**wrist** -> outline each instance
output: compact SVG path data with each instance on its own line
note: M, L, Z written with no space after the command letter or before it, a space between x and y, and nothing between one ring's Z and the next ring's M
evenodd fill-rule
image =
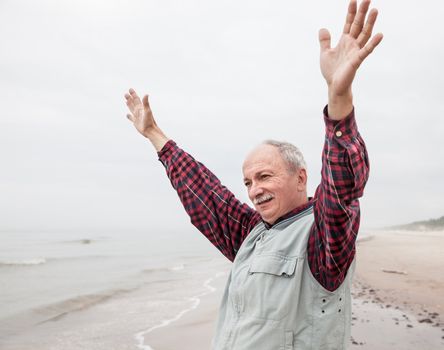
M343 94L338 94L333 91L329 90L328 97L328 114L329 118L335 120L339 120L343 119L352 111L353 107L353 96L350 88Z
M148 138L158 153L162 148L169 140L169 138L165 135L161 129L156 126L152 128L151 128L144 133L142 134L147 138Z

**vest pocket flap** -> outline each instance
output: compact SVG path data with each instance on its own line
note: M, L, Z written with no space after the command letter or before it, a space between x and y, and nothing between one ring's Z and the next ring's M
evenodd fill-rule
M254 258L249 268L249 273L266 273L275 275L280 276L290 276L294 274L297 262L297 258L287 257L272 255L258 255L254 257Z

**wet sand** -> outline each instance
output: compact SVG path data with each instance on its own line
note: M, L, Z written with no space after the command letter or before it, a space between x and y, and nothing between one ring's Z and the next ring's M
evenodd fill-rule
M222 296L227 275L222 278L217 279L213 285L216 289L216 291L203 297L199 306L197 309L185 315L176 322L166 327L160 328L145 336L145 344L148 344L154 350L209 350L211 347L211 343L214 333L219 306Z
M432 349L444 349L444 232L381 232L357 244L357 267L354 282L353 298L354 296L352 335L352 349Z

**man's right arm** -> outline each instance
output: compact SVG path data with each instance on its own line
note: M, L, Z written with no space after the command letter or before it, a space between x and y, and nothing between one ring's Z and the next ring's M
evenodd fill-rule
M157 152L159 152L168 141L169 139L158 126L154 119L153 114L148 101L148 95L145 95L141 101L134 89L130 88L128 93L125 94L126 103L131 113L127 114L127 118L132 122L139 133L150 140Z
M250 231L260 220L258 213L247 205L240 202L205 165L197 161L189 154L177 146L174 141L169 140L159 153L159 159L165 167L167 174L194 226L206 236L208 240L222 252L229 260L233 261L238 250L243 241Z
M166 168L167 174L193 224L206 236L208 240L220 250L229 260L233 261L238 250L244 239L251 230L260 220L259 214L247 205L242 203L225 187L220 183L219 179L202 164L180 148L162 132L155 122L146 94L141 101L135 91L130 88L129 93L125 94L127 105L131 113L126 116L132 121L137 130L151 142L158 153L159 159Z

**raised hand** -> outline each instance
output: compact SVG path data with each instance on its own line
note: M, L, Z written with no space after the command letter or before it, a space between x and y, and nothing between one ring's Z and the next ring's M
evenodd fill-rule
M143 96L143 103L137 94L134 89L130 88L129 93L125 93L126 103L131 113L132 114L127 114L127 118L132 121L134 125L139 132L147 138L146 134L149 133L150 129L153 129L156 125L148 100L148 95Z
M158 152L168 140L168 139L163 133L157 125L154 119L148 100L148 95L145 95L141 101L134 89L129 89L129 93L125 94L126 103L131 113L127 114L127 118L132 121L137 130L144 136L149 139Z
M321 71L327 83L329 91L329 115L341 116L335 113L346 114L351 111L352 105L352 99L351 86L358 68L366 58L382 40L383 36L380 32L372 37L372 32L378 13L377 9L373 9L367 14L371 0L363 0L360 5L357 12L357 4L356 0L351 0L348 11L342 35L336 47L331 48L331 37L328 29L321 29L319 32L319 39L321 51L320 58ZM334 112L330 113L330 107L335 108ZM337 111L336 107L340 107Z

